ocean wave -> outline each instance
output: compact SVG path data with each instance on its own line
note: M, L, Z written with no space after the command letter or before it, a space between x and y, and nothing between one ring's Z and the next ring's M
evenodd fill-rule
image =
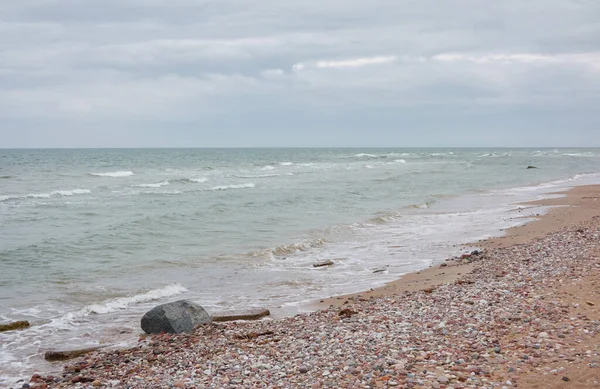
M292 166L293 164L293 162L281 162L280 165L283 166Z
M383 224L394 221L399 217L396 213L384 213L372 218L368 220L367 219L367 224Z
M131 296L118 298L109 300L94 304L87 305L75 314L71 314L73 318L77 317L88 316L94 314L104 314L124 309L131 305L141 303L157 300L167 297L171 297L177 295L182 294L188 291L185 287L179 284L172 284L164 287Z
M244 184L227 185L219 186L215 186L207 190L214 191L218 191L236 189L252 188L256 187L254 183L248 183Z
M179 182L191 184L202 183L204 183L208 181L208 178L202 177L198 177L200 178L186 178L180 179L170 180L170 182Z
M116 172L96 173L89 173L89 175L100 177L111 177L116 178L133 176L135 172L129 171L116 171Z
M133 185L133 187L146 188L157 188L169 185L169 182L165 181L162 181L164 182L149 184L145 184Z
M273 173L275 174L270 174L250 175L234 175L233 177L246 179L259 178L265 178L276 177L284 175L290 175L289 173L287 174L279 174Z
M361 158L381 158L381 156L373 155L375 154L361 153L357 153L359 154L355 154L354 157ZM384 156L383 156L384 158L386 157Z
M163 191L159 192L153 191L148 191L133 193L134 195L136 194L149 195L162 195L166 196L179 195L185 192L178 190L173 190L171 191Z
M393 161L396 163L405 164L407 164L407 161L403 159L397 159Z
M70 196L88 194L92 192L87 189L76 189L72 190L59 190L48 193L34 194L16 195L0 196L0 201L5 201L12 200L34 198L32 199L49 198L59 196Z
M413 208L422 209L428 209L436 203L436 201L435 200L431 200L423 203L413 205Z
M259 169L265 171L270 170L274 170L275 168L274 166L270 165L266 165Z
M289 245L283 245L272 248L266 250L266 252L274 256L282 256L294 254L300 252L304 252L315 248L319 248L324 246L327 242L327 240L323 238L319 238L314 240L310 241L288 244ZM263 254L264 252L253 253L256 254Z
M588 158L592 157L596 157L597 155L593 153L589 153L568 153L562 154L563 156L576 157L584 157Z

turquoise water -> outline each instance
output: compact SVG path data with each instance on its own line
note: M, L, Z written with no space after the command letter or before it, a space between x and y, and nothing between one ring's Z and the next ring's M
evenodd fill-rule
M579 183L596 182L600 159L599 149L123 149L115 150L0 150L0 321L26 319L35 325L28 331L0 334L0 384L37 369L47 369L39 357L47 349L60 346L96 344L123 331L122 341L136 336L140 315L154 304L187 297L212 310L265 305L281 315L302 310L300 302L334 294L359 290L382 283L456 253L455 244L469 242L498 233L502 229L523 221L513 218L517 202L541 197L550 191ZM313 269L314 261L335 258L336 265L326 269ZM373 274L373 269L387 266L388 272ZM530 164L540 169L525 169Z

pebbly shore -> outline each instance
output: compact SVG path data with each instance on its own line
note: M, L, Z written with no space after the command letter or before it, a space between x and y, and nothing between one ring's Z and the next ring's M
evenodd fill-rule
M34 376L28 386L34 388L91 387L138 388L429 388L497 388L526 387L520 383L532 374L559 384L585 379L591 388L599 382L600 323L598 313L600 218L591 220L536 239L526 244L487 250L474 263L472 271L453 283L398 295L351 299L341 306L287 318L255 322L217 323L200 327L191 335L159 335L140 338L139 346L125 350L100 351L68 365L58 377ZM588 369L583 374L568 376L572 366ZM594 292L585 300L576 294L591 287Z

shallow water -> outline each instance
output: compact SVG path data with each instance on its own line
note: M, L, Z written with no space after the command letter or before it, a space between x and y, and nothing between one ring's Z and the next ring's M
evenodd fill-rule
M282 315L302 310L301 301L372 287L457 253L456 245L501 233L502 229L524 222L516 204L521 201L540 198L557 189L598 181L600 149L343 149L134 149L130 150L0 150L0 321L26 319L35 325L29 330L0 334L0 384L10 383L36 369L49 369L41 359L44 350L56 347L92 345L110 339L132 340L139 331L139 319L144 311L159 303L188 297L210 310L263 305ZM314 269L311 263L336 258L332 268ZM373 274L373 269L387 266L387 272ZM540 169L525 169L532 164Z

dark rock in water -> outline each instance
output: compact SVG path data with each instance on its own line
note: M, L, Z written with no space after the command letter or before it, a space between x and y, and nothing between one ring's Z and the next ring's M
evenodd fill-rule
M313 267L317 268L318 267L322 267L334 265L334 262L331 260L326 260L328 261L324 261L313 264Z
M141 327L147 334L164 333L175 333L192 332L197 325L208 323L212 321L210 315L199 305L186 300L180 300L175 302L159 305L148 312L141 318Z
M93 347L81 349L71 350L56 351L56 350L47 351L44 356L47 361L62 361L72 359L89 353L95 351L104 347L105 346L99 346L97 347Z
M11 322L7 324L0 324L0 332L15 330L29 328L31 324L27 321L17 321L15 322Z
M220 312L212 315L212 320L215 322L223 322L239 320L256 320L266 316L270 316L270 310L262 308L252 309L224 312Z
M482 254L479 250L475 250L471 252L470 255L473 256L477 256L481 254Z
M387 269L387 267L383 267L383 268L374 269L373 271L374 275L376 273L381 273L386 271Z
M537 169L537 167L533 166L531 166L531 165L526 168L528 169Z

